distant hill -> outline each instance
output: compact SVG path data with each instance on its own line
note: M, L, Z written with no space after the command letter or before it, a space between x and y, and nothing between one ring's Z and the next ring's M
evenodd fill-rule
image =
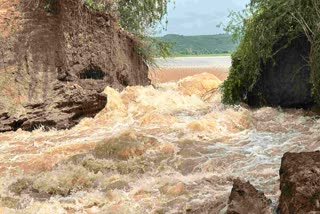
M178 35L174 34L170 34L162 37L157 38L164 41L172 42L173 44L172 50L172 54L177 55L193 55L214 54L225 54L233 52L237 46L232 40L231 36L227 34L210 35L188 36Z

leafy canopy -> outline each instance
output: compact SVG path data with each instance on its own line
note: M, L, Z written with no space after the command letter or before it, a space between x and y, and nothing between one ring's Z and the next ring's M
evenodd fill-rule
M149 65L155 65L154 58L156 56L166 57L170 55L170 43L153 38L149 36L150 32L156 29L160 24L165 29L168 22L167 18L167 14L168 4L173 0L117 0L117 14L119 18L119 23L121 27L130 32L136 35L136 36L141 42L137 49L138 53L142 56Z
M165 20L167 23L166 17L168 4L171 0L117 0L118 11L118 15L120 19L120 25L125 29L129 31L134 33L143 34L149 29L156 28L158 24Z
M167 13L168 5L173 0L83 0L86 7L92 10L100 11L104 11L104 10L117 16L119 20L119 24L126 30L133 33L138 34L144 34L148 30L158 27L158 24L163 22L168 23L166 18ZM53 1L49 0L47 1Z
M312 50L309 58L310 66L312 73L311 81L313 86L313 95L320 104L320 6L320 0L252 0L244 12L231 14L231 22L225 29L233 34L235 39L241 40L239 47L232 56L232 67L228 78L223 85L223 102L229 104L234 104L242 101L246 101L247 93L253 91L260 77L261 69L261 64L265 64L268 60L272 60L278 51L290 45L293 40L302 34L307 36L312 47ZM287 43L278 50L274 50L275 45L283 38L287 38ZM263 104L263 98L261 98L261 104ZM259 95L259 91L254 92Z

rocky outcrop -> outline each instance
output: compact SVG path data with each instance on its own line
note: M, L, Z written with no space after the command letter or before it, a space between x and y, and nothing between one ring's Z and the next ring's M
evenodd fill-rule
M9 115L7 112L1 113L0 116L2 122L2 126L0 126L0 132L11 131L15 131L19 128L30 131L42 127L46 129L52 128L61 129L66 129L75 125L84 117L93 117L105 107L107 102L107 97L106 95L86 90L77 85L72 85L66 86L60 83L57 84L54 89L55 95L44 102L36 104L29 104L24 106L26 113L17 117Z
M271 213L270 202L265 196L264 193L257 191L254 186L253 186L248 182L243 182L239 179L235 179L234 182L231 194L229 198L227 214L266 214Z
M280 174L280 184L281 194L279 204L279 209L280 213L285 214L293 214L316 213L320 213L320 152L307 152L305 153L287 153L283 156L281 165Z
M25 130L32 130L40 126L49 127L53 127L59 129L65 129L71 127L75 125L84 117L93 117L104 108L107 102L107 96L102 94L97 93L93 91L88 91L84 89L77 85L65 86L60 84L55 87L55 96L48 100L44 103L36 104L32 104L25 106L27 113L24 118L21 118L26 121L21 124L21 128Z
M0 2L0 38L1 42L0 55L0 131L9 131L21 128L27 130L40 126L46 126L58 128L69 128L76 124L82 117L93 116L106 105L106 97L100 94L107 85L120 90L127 86L138 85L146 85L150 83L148 76L148 67L136 51L137 43L133 37L119 28L113 16L88 9L81 0L60 0L48 1L42 0L38 1L30 0L5 0Z
M274 48L274 52L281 50L274 56L274 60L269 60L266 64L261 67L262 70L260 78L254 89L248 95L248 105L257 106L262 103L269 106L295 107L293 108L310 107L313 103L313 99L311 95L311 89L310 76L311 74L307 59L309 58L310 50L310 44L305 36L301 36L292 41L287 48L287 40L285 39L281 40Z

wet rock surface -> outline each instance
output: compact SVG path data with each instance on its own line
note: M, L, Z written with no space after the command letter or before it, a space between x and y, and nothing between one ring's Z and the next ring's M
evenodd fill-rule
M248 182L244 182L239 179L235 179L234 182L233 186L229 200L227 214L264 214L271 213L270 202L265 196L264 193L260 192L253 186Z
M320 212L320 152L308 152L304 153L287 153L283 156L281 165L280 174L280 184L281 194L279 204L279 209L280 213L293 213L297 214L308 213L316 213Z
M18 117L12 116L7 111L0 114L1 121L0 126L0 132L15 131L20 128L27 131L31 131L35 129L43 127L46 129L54 128L59 129L65 129L75 126L83 117L93 117L107 105L107 96L104 94L100 94L95 91L86 90L78 85L71 85L67 86L60 84L55 87L55 96L52 97L45 102L25 105L25 113Z
M13 131L20 128L28 130L35 126L42 125L57 128L69 128L76 124L81 117L93 116L105 106L106 98L99 94L108 86L121 90L126 86L141 85L148 85L150 82L148 78L148 67L135 50L137 45L133 37L119 28L114 17L109 14L94 12L86 8L82 1L66 0L50 1L49 10L44 9L48 6L48 1L6 0L1 2L0 25L0 36L2 45L0 49L1 54L0 67L0 132ZM75 85L79 89L70 89Z
M107 103L107 96L103 94L96 93L96 91L88 90L83 89L81 86L77 85L63 86L65 85L57 85L55 88L55 92L56 96L54 96L50 99L44 103L36 104L31 104L24 106L27 110L26 116L22 117L24 122L22 122L21 127L24 130L30 131L42 126L47 128L66 129L72 127L78 123L83 117L93 117L105 107Z
M0 122L1 120L0 128L0 132L3 132L15 130L16 130L18 126L19 128L19 124L17 124L17 119L11 116L9 112L1 112L0 115Z
M261 77L255 89L248 94L248 103L253 106L260 105L258 101L262 95L264 99L263 104L270 106L277 106L293 108L309 107L313 104L313 100L311 96L311 91L310 74L311 76L310 68L306 59L309 57L310 49L310 45L306 37L301 36L292 41L289 47L283 48L283 45L286 44L286 39L281 40L274 48L274 50L281 50L275 55L274 60L269 60L262 68ZM260 91L260 95L255 92Z

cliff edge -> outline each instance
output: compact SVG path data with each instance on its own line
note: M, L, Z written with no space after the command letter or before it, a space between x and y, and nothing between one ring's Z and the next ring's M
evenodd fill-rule
M137 43L133 37L118 26L115 19L112 15L91 10L87 8L81 0L53 0L49 1L39 0L3 0L0 4L0 117L0 132L9 131L14 131L20 128L24 130L32 130L42 126L49 128L65 129L74 126L81 118L94 115L104 108L107 102L107 97L101 93L107 85L120 90L127 86L138 85L146 85L150 84L148 77L148 68L143 59L136 51Z

